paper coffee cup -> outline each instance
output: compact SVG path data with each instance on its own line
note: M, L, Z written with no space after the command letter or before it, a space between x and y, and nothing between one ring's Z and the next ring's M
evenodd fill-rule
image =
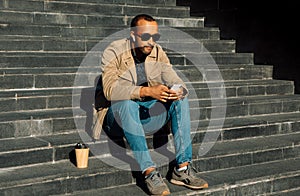
M90 149L85 146L86 145L81 145L81 148L78 148L79 145L77 144L75 148L76 162L77 169L78 168L87 168L88 166L89 150Z

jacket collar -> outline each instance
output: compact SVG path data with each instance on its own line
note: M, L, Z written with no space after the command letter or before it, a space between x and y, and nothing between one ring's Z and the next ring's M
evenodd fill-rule
M128 72L131 76L134 82L136 83L137 81L137 77L136 73L135 64L133 57L131 53L131 43L130 39L126 39L125 48L124 46L125 51L122 57L122 59L126 66L128 70ZM152 61L150 62L156 61L158 60L157 53L157 45L154 45L153 49L149 55L147 57L145 61L145 68L146 72L151 73L154 68L155 67L149 66L147 62Z
M128 59L127 60L131 58L134 59L132 58L131 49L131 42L129 38L127 38L126 41L126 51L123 57L123 61L124 60ZM148 57L154 58L157 58L157 45L155 44L152 51L151 52L147 57L146 60L146 62Z

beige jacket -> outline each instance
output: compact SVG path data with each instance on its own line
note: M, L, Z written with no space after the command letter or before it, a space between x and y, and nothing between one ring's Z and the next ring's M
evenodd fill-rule
M102 75L103 94L107 100L112 101L135 99L137 100L141 99L140 94L140 90L141 86L137 86L137 74L134 60L131 53L131 46L130 39L123 39L112 42L105 50L102 57L101 67ZM148 86L152 86L160 84L163 84L170 87L174 84L182 84L182 85L187 93L187 89L184 83L178 76L172 66L166 54L159 45L156 44L151 53L147 57L145 61L145 70ZM102 128L103 121L107 111L108 107L103 107L97 112L95 125L93 129L95 139L99 139Z

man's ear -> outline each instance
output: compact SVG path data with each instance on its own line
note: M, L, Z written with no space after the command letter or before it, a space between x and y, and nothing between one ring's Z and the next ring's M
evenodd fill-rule
M135 36L133 35L131 35L131 38L134 43L135 41Z
M130 34L132 41L135 42L135 40L134 31L131 31Z

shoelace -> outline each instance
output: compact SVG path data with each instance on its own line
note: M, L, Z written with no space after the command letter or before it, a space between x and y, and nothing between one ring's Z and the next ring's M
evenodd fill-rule
M185 173L189 176L193 177L197 176L195 175L196 173L196 169L194 167L188 166L188 168L183 172Z
M161 181L160 174L156 172L153 172L149 177L155 186L156 185L158 184L161 183Z

